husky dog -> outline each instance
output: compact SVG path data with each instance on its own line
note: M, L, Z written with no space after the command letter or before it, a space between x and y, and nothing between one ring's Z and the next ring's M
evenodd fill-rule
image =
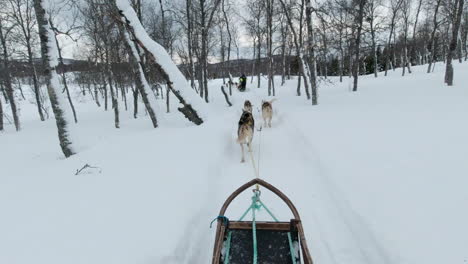
M272 103L277 99L274 99L270 101L266 101L262 100L262 115L264 122L265 128L268 124L268 127L271 127L271 122L273 114L272 105Z
M252 113L252 105L250 101L248 100L247 99L244 103L244 109L242 110Z
M239 143L241 147L242 153L242 157L241 162L245 162L244 153L244 146L242 145L246 144L248 148L249 153L250 152L252 151L251 147L251 143L253 138L254 130L254 121L252 113L244 110L239 121L238 126L238 136L237 143Z

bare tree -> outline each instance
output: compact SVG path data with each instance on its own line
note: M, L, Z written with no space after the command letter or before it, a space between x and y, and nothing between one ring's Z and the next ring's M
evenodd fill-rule
M408 73L411 73L411 69L410 65L411 63L408 58L408 32L410 24L410 11L412 7L412 3L411 0L403 0L402 3L401 7L402 11L403 29L403 36L404 40L403 45L402 64L402 76L406 75L405 74L405 69L408 68Z
M273 26L274 12L274 0L265 0L266 4L266 11L267 33L267 47L268 53L267 51L268 61L268 95L271 96L271 95L275 96L274 82L273 67L273 38L274 30Z
M389 26L390 30L387 45L386 61L385 66L385 76L387 76L387 74L389 67L394 68L395 66L393 62L394 58L394 50L395 48L393 44L392 46L392 37L394 38L395 29L397 17L400 11L401 5L402 5L404 0L390 0L390 17L391 17Z
M158 124L153 104L150 99L150 90L146 75L146 66L142 60L136 39L131 37L127 31L128 29L124 26L129 23L122 16L122 24L119 23L119 27L124 38L129 56L130 62L132 66L136 87L138 90L138 92L142 97L144 104L152 122L154 128L158 128ZM136 116L137 106L135 105L134 117Z
M378 21L377 23L378 15L378 10L381 5L381 0L368 0L367 11L366 13L368 14L366 21L369 23L371 37L372 47L373 66L374 70L374 75L377 79L378 75L378 62L376 36L378 34L377 29L378 31Z
M16 24L20 32L20 39L22 40L17 42L25 47L26 51L28 65L32 70L32 78L33 84L36 104L39 115L41 121L44 121L45 119L42 108L42 103L40 93L40 86L37 75L36 68L33 62L34 57L33 54L33 47L36 43L36 37L37 31L35 30L37 27L35 18L34 13L33 4L31 0L9 0L10 6L12 12L10 12L12 18Z
M68 85L65 71L62 71L61 74L62 78L62 82L64 86L65 92L66 92L68 101L73 114L75 124L76 123L78 122L76 111L73 103ZM64 66L61 47L60 47L57 36L61 33L54 25L51 18L50 20L49 20L49 21L51 28L52 29L54 33L53 37L57 47L59 65Z
M11 31L13 27L4 28L4 19L0 14L0 41L2 45L3 59L3 79L7 96L8 97L8 101L10 105L15 127L18 132L20 129L20 124L16 102L14 95L13 87L10 72L9 60L10 60L7 47L7 36Z
M201 60L203 84L203 92L201 92L204 96L206 102L209 103L208 86L208 69L207 71L208 65L208 34L213 22L214 16L221 1L222 0L214 0L210 1L204 0L199 0L200 16L201 38Z
M417 6L415 18L413 26L412 39L413 45L416 46L417 32L417 28L421 11L423 5L425 1L426 0L418 0L418 4ZM418 62L417 60L418 65L421 65L422 63L422 56L420 51L418 51ZM423 39L424 41L424 38Z
M41 49L42 61L47 84L48 91L51 104L56 121L60 145L65 156L65 157L69 157L75 153L70 137L70 120L67 116L61 92L60 84L56 69L58 65L58 48L54 39L54 34L48 21L45 10L43 6L42 0L34 0L34 5L37 22L39 29L39 33L41 41Z
M454 72L452 62L453 57L454 57L457 46L461 21L462 20L463 8L465 0L455 0L454 4L453 15L452 34L446 62L445 83L449 86L453 86L453 80Z
M433 26L431 35L430 40L430 44L431 54L428 66L427 73L430 73L432 65L436 62L436 57L435 36L440 23L438 21L438 14L439 10L442 0L436 0L435 3L433 18Z
M0 132L4 130L4 126L3 115L4 115L3 110L2 100L0 96Z
M355 24L357 28L355 33L354 40L355 55L353 67L353 91L357 91L358 85L359 64L360 58L360 50L362 26L363 25L364 9L366 1L367 0L355 0L357 1L358 9L356 14L355 15Z
M306 17L308 33L308 46L309 66L309 70L305 72L308 76L310 81L311 89L312 101L312 105L318 105L317 77L316 64L315 49L315 45L314 32L312 24L312 0L308 0L306 6Z

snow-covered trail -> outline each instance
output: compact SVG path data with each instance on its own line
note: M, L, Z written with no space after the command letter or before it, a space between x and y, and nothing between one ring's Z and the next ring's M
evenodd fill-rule
M359 216L350 206L346 199L328 177L327 169L306 133L298 127L297 122L303 122L295 117L295 113L287 112L295 109L282 106L281 100L273 103L275 111L272 128L264 127L259 107L263 96L252 93L243 96L239 103L246 98L254 103L254 114L256 125L252 154L259 169L261 178L271 183L283 191L296 205L302 217L311 251L316 262L333 264L344 263L391 263L372 232ZM211 232L206 232L208 212L213 219L226 197L239 186L255 177L250 155L246 150L246 163L240 163L240 147L235 141L238 121L241 111L233 107L223 113L222 122L216 122L218 126L224 126L220 131L225 142L219 146L222 150L222 155L211 160L212 167L209 190L206 194L206 202L189 223L187 236L182 237L175 251L179 254L175 263L204 263L210 260L212 248L205 246L213 243L214 228ZM290 211L277 197L267 191L262 194L263 200L277 216L286 221L293 217ZM251 192L245 191L229 208L227 216L232 219L237 219L249 205ZM206 254L199 254L205 250Z

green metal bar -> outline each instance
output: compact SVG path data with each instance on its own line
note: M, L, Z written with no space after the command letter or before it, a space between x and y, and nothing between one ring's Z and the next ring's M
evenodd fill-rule
M296 263L296 258L294 250L294 246L292 240L291 233L289 232L286 234L288 235L288 239L290 248L290 251L292 262L294 264Z
M256 227L255 210L254 208L252 211L252 222L253 240L253 264L257 264L257 256L258 258L257 251L257 244Z
M229 264L229 260L230 248L231 241L232 231L229 231L228 234L226 245L225 256L224 260L224 264Z

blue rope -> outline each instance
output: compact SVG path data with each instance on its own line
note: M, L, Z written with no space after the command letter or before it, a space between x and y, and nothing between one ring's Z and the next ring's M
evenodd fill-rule
M212 220L210 224L210 228L212 228L212 225L216 220L221 219L222 219L224 224L227 226L229 223L229 219L225 216L219 215L221 216L219 216Z

